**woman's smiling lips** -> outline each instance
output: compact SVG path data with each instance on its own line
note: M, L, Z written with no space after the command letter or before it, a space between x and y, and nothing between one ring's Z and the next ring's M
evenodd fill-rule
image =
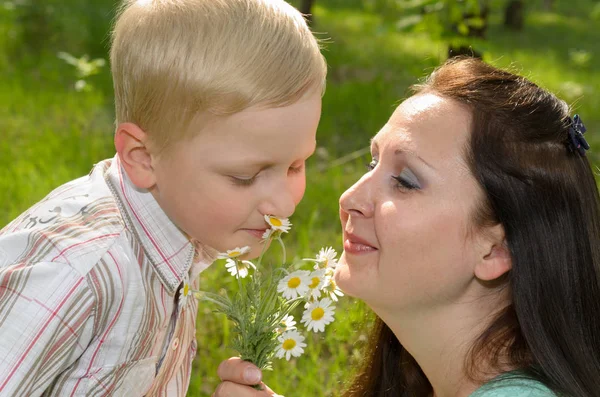
M359 254L365 254L377 251L377 249L364 239L352 234L348 232L344 232L344 250L346 253L358 255Z

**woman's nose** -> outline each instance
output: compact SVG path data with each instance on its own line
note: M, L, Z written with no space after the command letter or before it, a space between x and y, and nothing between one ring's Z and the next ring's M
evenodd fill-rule
M341 195L339 203L340 203L340 211L353 216L371 217L373 215L374 205L372 199L372 193L370 184L371 180L370 174L366 174L358 181Z

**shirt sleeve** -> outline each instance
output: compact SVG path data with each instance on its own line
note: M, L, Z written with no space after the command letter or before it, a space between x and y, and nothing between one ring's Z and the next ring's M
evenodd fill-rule
M499 383L498 385L486 385L469 396L472 397L556 397L556 394L544 386L536 382L515 380L510 380L512 381Z
M41 262L34 264L16 264L0 268L0 395L12 396L16 395L39 396L47 389L57 375L70 366L85 350L93 335L95 298L85 277L65 263Z

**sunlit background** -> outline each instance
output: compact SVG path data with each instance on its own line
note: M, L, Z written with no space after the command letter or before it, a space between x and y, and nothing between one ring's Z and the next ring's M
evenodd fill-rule
M588 0L546 0L524 1L494 0L304 0L291 3L313 13L313 29L322 41L330 69L318 137L319 149L308 165L307 195L291 219L295 227L286 239L289 255L298 258L314 255L321 246L330 245L339 250L338 196L362 174L369 159L366 149L370 137L384 124L398 102L407 96L407 89L448 57L449 50L477 55L496 66L507 67L526 76L571 103L589 128L586 137L593 147L589 154L593 162L600 165L600 118L600 2ZM108 36L116 2L112 0L0 0L0 228L55 187L89 172L94 163L114 155L112 139L114 118L112 86L108 62ZM280 394L297 397L329 396L341 391L359 358L369 321L366 308L346 297L338 309L337 318L324 335L311 335L306 355L289 362L277 362L274 371L265 375L266 382ZM225 319L211 312L210 306L201 306L198 322L198 349L189 396L210 396L217 384L216 369L220 361L234 353L226 348L231 335ZM202 288L216 291L233 287L223 266L214 266L201 275Z

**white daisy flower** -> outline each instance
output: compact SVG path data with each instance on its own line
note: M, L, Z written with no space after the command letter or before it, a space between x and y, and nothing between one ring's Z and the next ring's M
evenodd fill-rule
M239 257L246 254L251 251L249 246L245 246L240 248L238 247L232 250L228 250L224 253L219 253L217 257L219 259L231 259Z
M314 332L323 332L326 325L334 321L334 314L335 306L333 306L330 298L323 298L322 300L311 303L304 313L301 322L305 324L308 331L314 330Z
M252 262L245 260L241 261L234 259L227 259L225 265L227 270L232 276L236 276L236 278L245 278L249 273L249 267L256 269L256 267Z
M190 284L189 277L188 273L183 278L182 282L182 286L179 291L179 303L181 307L185 307L187 304L188 297L191 295L192 291Z
M334 269L337 265L337 253L331 246L326 248L321 248L315 259L310 258L306 258L302 260L308 261L315 262L314 269Z
M277 291L282 293L283 297L289 300L297 298L299 296L305 296L309 289L310 280L309 278L310 272L303 270L298 270L291 273L279 281Z
M325 269L320 269L312 272L309 276L310 282L308 286L309 288L307 296L314 299L318 299L321 295L321 290L324 286L325 278Z
M322 290L323 290L325 294L329 296L332 300L337 302L338 300L338 296L344 296L343 292L341 291L337 285L334 280L333 275L327 275L325 278L324 286Z
M267 230L263 233L262 238L263 241L266 240L273 234L274 230L269 228L270 229L265 229Z
M321 248L317 256L317 261L322 262L324 267L335 268L337 265L337 254L336 250L331 247Z
M279 325L281 325L275 330L279 333L282 333L293 330L296 330L296 321L295 321L293 316L291 315L287 315L285 316L284 316Z
M282 358L285 356L286 360L290 360L291 356L298 357L304 352L303 348L307 346L304 342L303 344L305 338L301 335L296 330L292 330L284 333L278 337L280 344L277 349L275 356L278 358Z
M292 224L290 223L288 218L280 218L270 215L264 215L264 219L273 231L278 231L282 233L287 233L291 228Z
M306 303L305 301L304 309L306 309L313 303L318 301L319 300L309 295L306 298Z

